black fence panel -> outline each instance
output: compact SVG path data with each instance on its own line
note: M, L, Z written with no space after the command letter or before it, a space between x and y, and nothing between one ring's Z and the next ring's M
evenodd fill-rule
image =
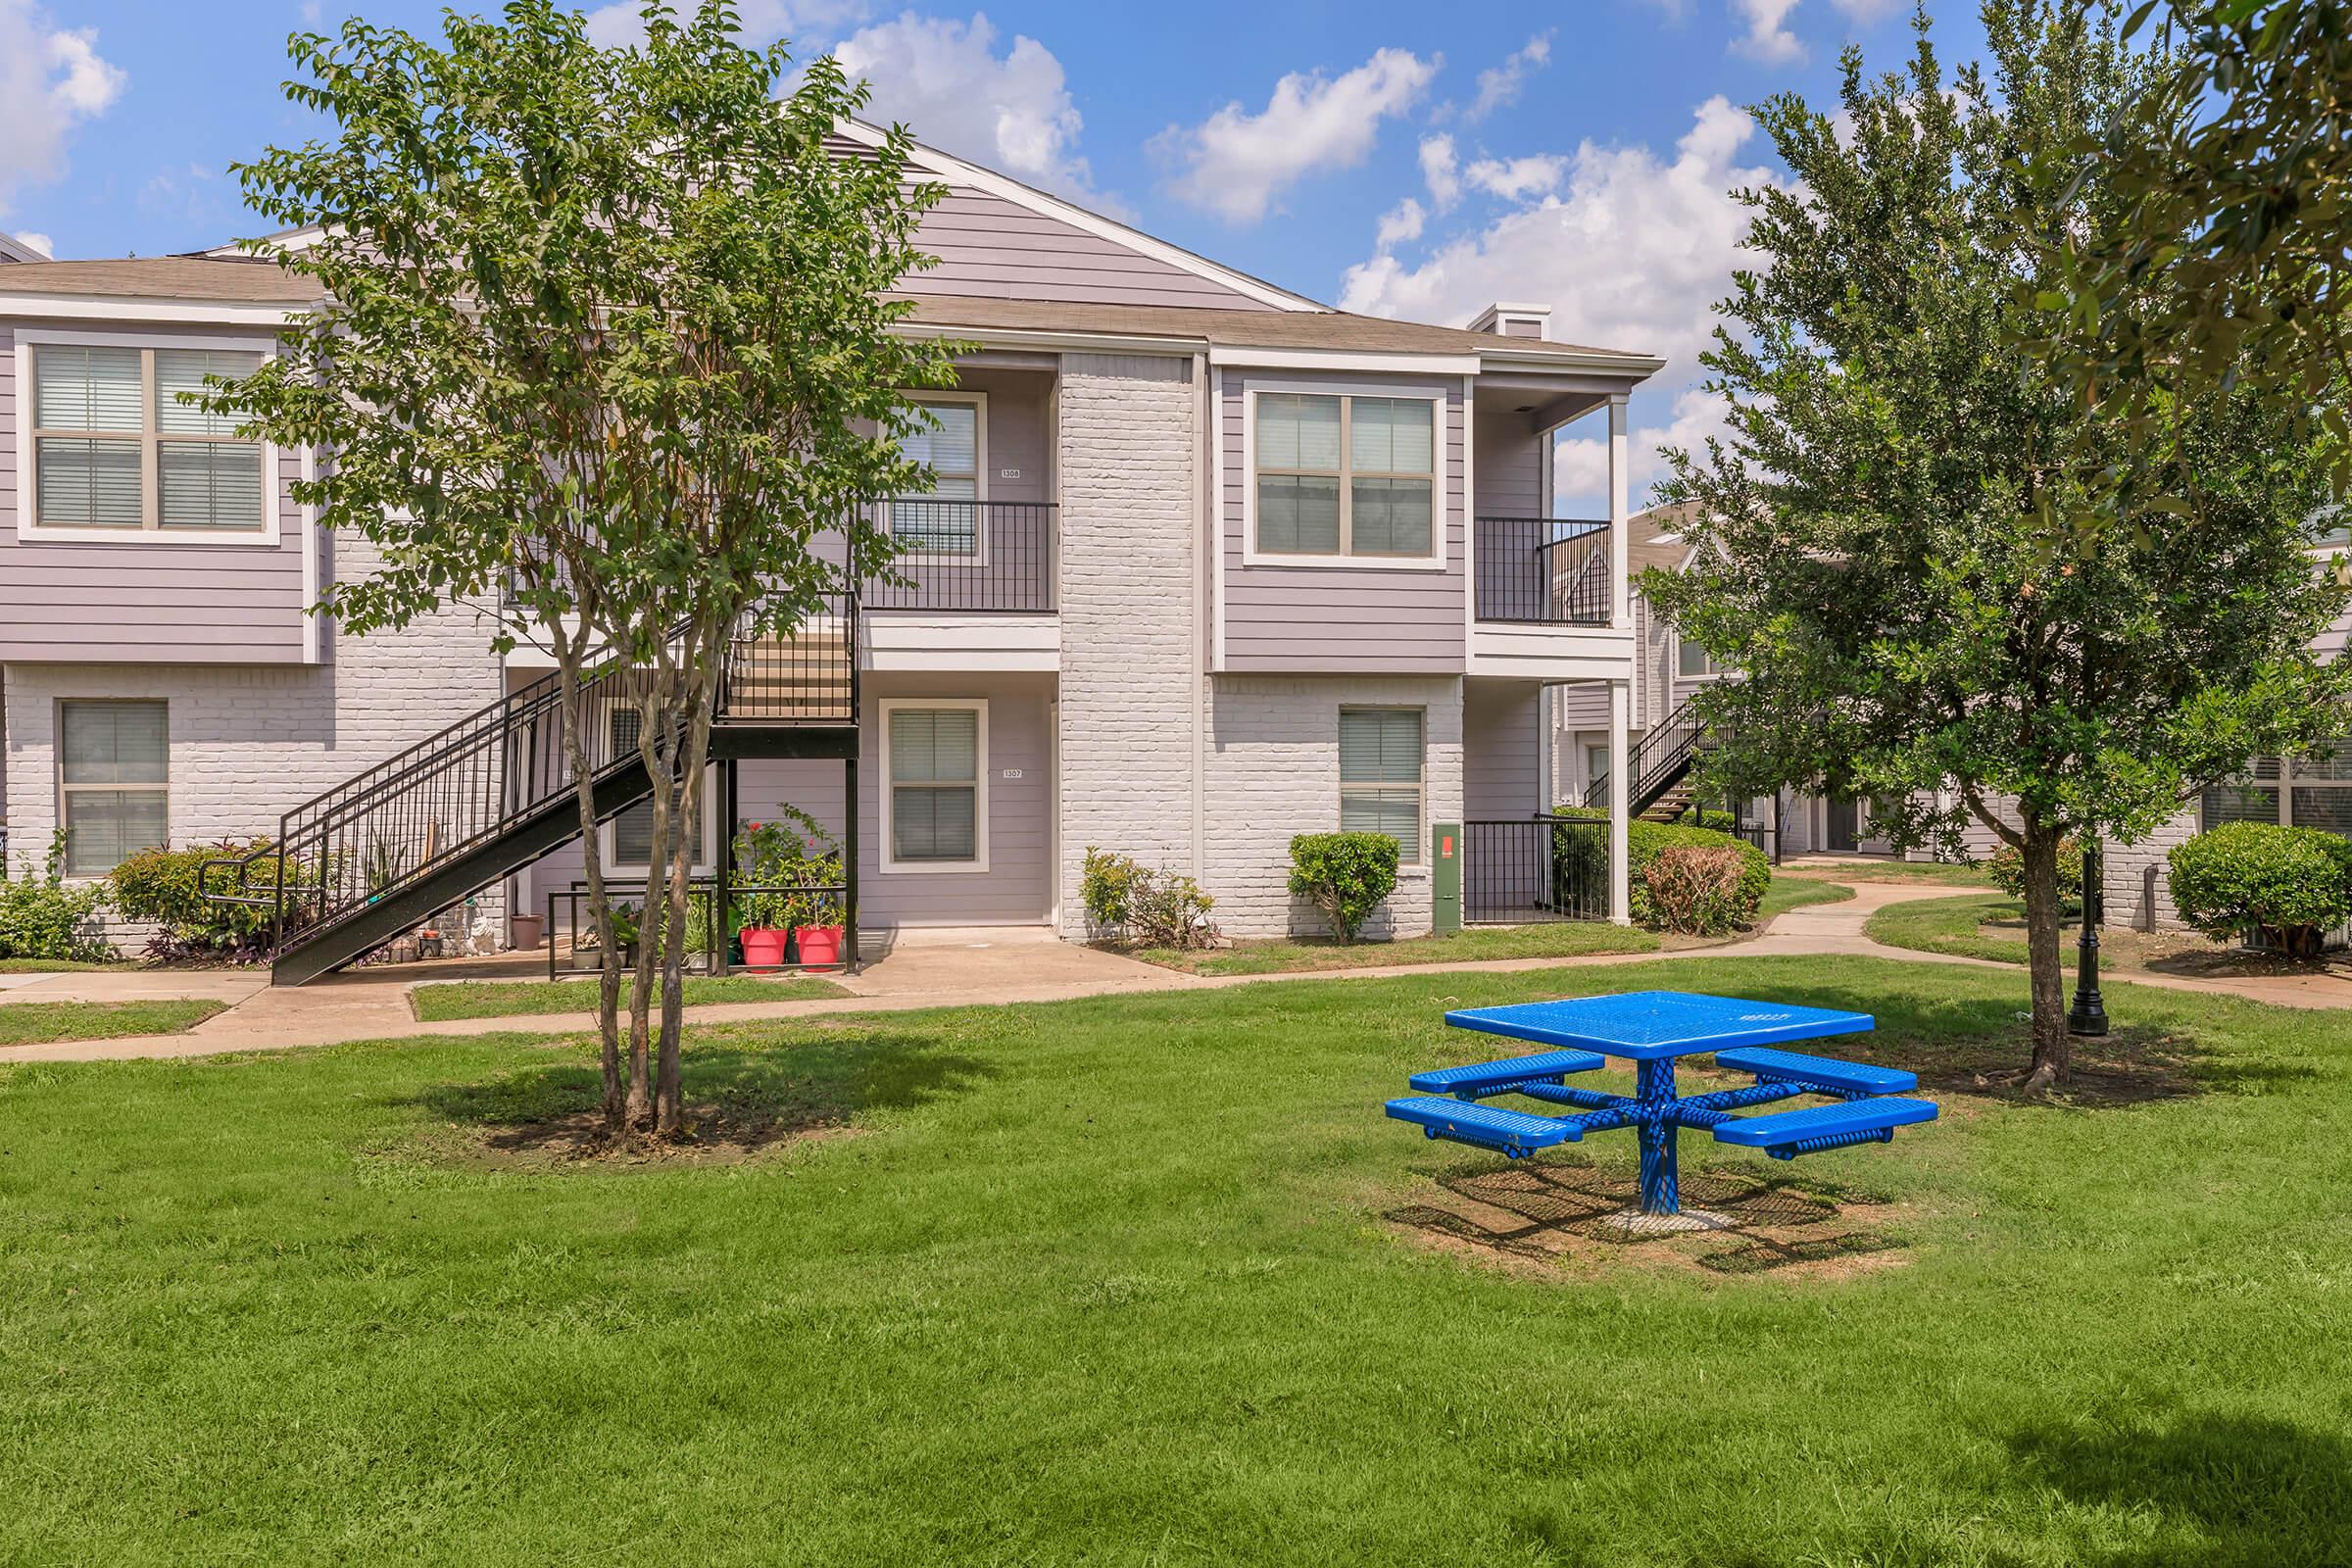
M1466 923L1512 924L1569 920L1607 920L1610 915L1609 835L1606 821L1539 815L1525 818L1472 821L1463 823L1463 916Z

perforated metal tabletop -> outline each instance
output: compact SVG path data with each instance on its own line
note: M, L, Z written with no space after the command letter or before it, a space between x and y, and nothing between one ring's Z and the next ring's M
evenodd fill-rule
M1869 1014L1670 991L1653 991L1447 1011L1447 1025L1561 1048L1579 1048L1637 1061L1667 1060L1684 1055L1738 1047L1763 1046L1871 1031L1875 1020Z

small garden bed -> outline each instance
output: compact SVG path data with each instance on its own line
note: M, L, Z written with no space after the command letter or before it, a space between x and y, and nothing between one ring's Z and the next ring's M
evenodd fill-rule
M597 1007L599 980L592 978L552 982L474 981L427 983L410 992L413 1011L420 1021L429 1022L487 1017L592 1012ZM686 1005L775 1003L842 998L854 994L830 981L812 977L687 977L682 988ZM624 1012L630 1004L631 984L624 979L620 1000Z
M183 1032L223 1009L225 1003L210 999L172 999L112 1003L94 1002L0 1002L0 1047Z

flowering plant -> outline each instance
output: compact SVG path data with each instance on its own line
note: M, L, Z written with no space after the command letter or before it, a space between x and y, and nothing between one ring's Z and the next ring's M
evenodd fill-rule
M733 853L736 879L746 887L762 890L744 893L735 902L740 925L774 929L828 923L838 906L838 895L831 891L843 882L843 862L839 846L829 833L807 812L785 804L779 808L782 820L746 823L735 839Z

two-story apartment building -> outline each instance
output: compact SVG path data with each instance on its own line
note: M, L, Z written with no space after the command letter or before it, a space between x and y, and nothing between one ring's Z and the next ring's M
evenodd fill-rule
M854 842L865 926L1023 924L1085 934L1077 876L1090 845L1197 876L1232 935L1277 935L1313 924L1285 888L1291 836L1345 827L1394 833L1407 863L1380 928L1410 935L1433 923L1432 825L1530 820L1555 797L1543 694L1558 682L1597 683L1621 743L1636 673L1625 544L1625 396L1660 364L1642 354L1551 342L1543 308L1498 305L1462 329L1349 316L928 148L917 157L950 195L925 218L911 329L969 343L955 391L927 395L936 495L885 506L885 524L909 541L899 580L845 580L835 612L785 646L746 647L732 675L705 854L715 861L725 827L796 806ZM228 250L171 258L0 266L0 718L9 843L20 857L64 827L71 874L95 877L136 849L296 833L338 867L373 861L371 885L528 909L577 876L580 849L545 803L569 791L545 768L543 658L494 655L483 607L457 605L402 633L357 638L308 611L324 585L373 569L364 543L322 531L287 488L318 456L248 443L173 395L271 352L278 324L319 305L305 279ZM1569 525L1551 516L1551 446L1559 426L1588 416L1609 425L1612 517ZM605 854L625 874L643 818L620 766L628 718L614 710ZM385 933L358 928L310 966L346 961ZM1607 912L1626 915L1621 812Z

